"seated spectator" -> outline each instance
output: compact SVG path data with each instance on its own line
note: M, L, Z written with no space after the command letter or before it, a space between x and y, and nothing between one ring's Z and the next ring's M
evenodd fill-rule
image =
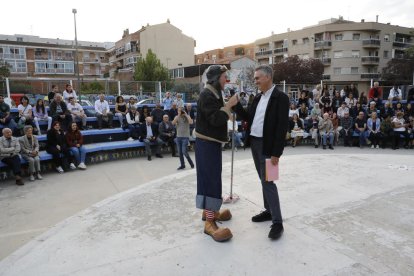
M370 119L368 117L367 124L369 139L371 142L371 148L375 148L379 149L379 144L382 136L380 128L381 123L379 118L377 117L377 113L372 111Z
M338 143L339 137L339 133L342 128L343 127L339 126L339 118L338 118L336 113L332 113L331 118L332 123L333 127L334 137L334 145L337 145Z
M83 138L82 134L79 130L77 124L74 122L72 122L71 127L66 134L66 142L71 152L74 157L76 164L79 169L86 169L85 161L86 157L86 150L84 146L83 145Z
M148 106L144 105L142 108L142 111L140 113L140 120L139 118L140 123L145 123L145 119L150 116L150 112Z
M289 118L292 118L293 116L293 114L297 114L299 117L299 112L295 104L293 103L290 104L289 114Z
M337 115L339 119L343 118L346 111L349 115L349 108L347 107L345 102L343 101L337 111Z
M153 124L152 117L148 116L146 119L146 123L142 124L140 134L141 134L140 141L144 142L148 161L152 161L151 154L151 143L153 143L156 147L156 157L160 158L164 158L161 154L161 146L163 142L158 136L158 127Z
M392 139L392 143L394 139L393 138L394 134L393 133L393 127L391 117L388 113L387 116L382 120L380 125L380 129L382 136L382 148L386 148L387 142L391 141Z
M314 139L314 142L315 148L318 148L319 144L319 140L318 133L319 118L316 114L310 116L312 117L309 119L307 124L309 128L308 131L311 136L312 139Z
M393 134L394 139L393 144L393 148L394 150L399 148L400 140L400 135L403 135L404 137L405 142L404 147L408 149L409 147L409 134L407 130L407 128L409 125L409 123L406 123L402 116L405 115L401 112L398 112L397 115L392 121L394 136Z
M305 104L306 107L308 107L309 102L305 92L302 92L300 98L298 99L297 106L302 106L300 105Z
M359 147L362 148L365 143L366 139L366 132L367 126L364 112L360 111L358 115L355 120L354 128L355 134L356 132L359 136Z
M39 180L43 179L40 173L41 171L39 152L39 143L37 137L33 133L33 127L28 125L24 127L24 131L25 135L19 138L19 141L21 150L21 154L24 160L28 161L29 167L28 169L30 177L30 181L34 181L36 177Z
M353 98L358 99L359 97L359 92L355 85L353 84L355 83L351 83L350 87L348 91L348 95L347 95L348 97L349 93L353 94Z
M177 134L176 142L180 160L180 166L176 170L181 170L185 168L185 164L184 157L185 156L191 168L194 168L194 164L192 160L187 151L188 143L189 145L190 129L190 125L192 121L191 117L187 113L184 108L178 108L178 115L174 119L172 123L176 126Z
M329 143L329 147L332 151L333 149L333 145L334 137L332 121L329 119L329 115L328 113L324 113L323 118L324 119L320 120L318 126L320 135L321 135L323 142L323 149L326 149L327 141L327 137L329 137L330 145Z
M151 111L150 116L154 117L153 118L154 123L158 125L163 121L163 117L165 113L163 109L162 110L161 105L160 103L156 103L155 108Z
M127 105L127 109L130 109L132 105L133 106L134 106L138 108L136 98L133 96L131 96L128 101Z
M82 107L79 103L75 102L75 98L71 97L69 98L69 102L67 105L68 110L70 113L72 117L72 122L76 122L76 119L80 119L82 123L81 130L86 129L87 117Z
M59 89L57 85L53 84L52 84L51 88L53 89L48 93L48 102L50 106L50 103L54 100L55 94L59 92Z
M52 121L52 117L48 116L47 112L45 108L44 102L42 99L38 99L36 103L36 105L34 109L33 108L34 121L38 130L38 133L41 134L39 123L39 121L47 121L48 123L47 129L48 131L51 127Z
M309 113L308 109L304 103L302 103L299 109L299 118L305 120L309 119Z
M366 112L368 117L372 117L371 116L372 113L376 113L378 116L379 110L377 110L376 105L377 104L373 101L371 102L370 103L368 110L367 108L367 112Z
M319 109L319 104L317 103L315 103L315 105L313 109L311 111L311 117L315 116L314 115L318 117L321 117L322 115L321 116L322 112L320 108Z
M388 101L401 101L402 99L402 92L400 88L396 85L394 85L391 89L388 97Z
M127 104L125 103L124 98L120 95L116 97L115 110L115 116L117 117L121 127L125 126L124 125L124 121L126 120L126 116L128 112Z
M332 107L332 99L329 93L329 90L325 90L324 88L322 95L319 100L320 106L321 107L323 108L328 107Z
M4 129L4 128L8 128L12 130L12 132L16 129L17 125L15 121L13 119L10 114L10 106L6 103L4 101L4 96L2 95L0 95L0 131Z
M237 147L241 146L242 148L244 145L244 144L241 139L243 134L238 131L238 124L236 120L235 121L236 115L232 115L229 119L227 123L227 127L228 133L234 143L235 148L237 151Z
M25 185L21 177L21 164L19 154L21 149L18 139L12 136L12 131L8 128L4 128L2 131L3 136L0 139L0 160L10 168L13 172L15 179L17 185Z
M29 103L29 100L27 96L23 96L20 100L20 104L18 105L19 119L17 125L18 123L18 128L22 130L23 133L23 127L26 125L32 125L33 121L33 118L32 107Z
M321 85L319 84L318 83L312 91L313 97L314 100L318 102L321 94Z
M414 120L414 109L413 109L411 104L409 102L406 106L406 109L404 113L404 118L406 122L408 122L412 120L413 118Z
M340 130L340 134L343 136L344 140L344 147L351 146L352 145L348 142L352 141L353 133L353 129L354 125L353 123L353 119L349 114L349 112L345 112L344 114L344 118L343 116L340 121L340 126L343 128Z
M54 95L56 96L52 102L49 107L50 111L50 115L52 118L52 122L59 121L64 129L67 129L72 121L72 117L67 109L67 107L66 103L62 100L62 96L58 93Z
M386 101L384 105L380 110L380 115L381 119L385 119L387 117L393 117L395 113L394 110L391 105L391 102L387 101Z
M170 121L173 121L176 116L178 115L178 111L177 106L175 103L172 103L172 105L171 109L168 110L168 113Z
M339 92L337 91L336 91L334 96L332 100L332 110L335 114L337 111L341 106L343 101L341 97Z
M357 116L362 112L364 114L364 118L366 121L366 112L362 105L358 102L357 102L356 106L350 110L351 114L355 120Z
M296 147L297 143L303 138L304 134L304 129L302 121L300 119L296 113L294 114L293 115L292 120L289 121L289 130L291 139L293 139L292 146L292 147Z
M113 114L110 110L109 104L108 103L105 99L105 98L104 94L99 94L99 99L95 101L95 106L96 116L98 120L98 128L102 130L102 121L106 121L108 124L108 128L113 128L112 122L113 120Z
M128 141L132 141L135 139L139 139L140 135L141 124L139 120L139 113L137 110L136 106L132 105L128 112L126 116L126 119L129 131L129 136Z
M368 100L365 94L365 92L361 92L360 97L359 95L358 102L364 107L366 107L368 103Z
M331 114L332 112L333 111L331 106L327 103L324 104L326 105L322 107L322 113L326 113Z
M353 94L351 93L349 93L347 98L345 98L345 102L348 108L351 109L357 105L357 99L353 98Z
M177 92L177 97L175 101L174 101L178 109L179 108L184 108L184 102L182 98L182 94L178 93Z
M395 114L396 114L400 112L405 113L405 111L403 107L401 102L397 102L394 110Z
M77 96L75 89L74 91L72 87L70 84L66 84L65 86L65 90L63 92L63 96L64 100L66 103L67 105L69 102L69 98L72 97L76 100L75 101L76 103L78 99Z
M382 94L382 90L380 86L379 88L379 82L374 82L374 86L369 90L368 97L369 101L375 101L377 105L377 107L381 106Z
M69 167L72 169L76 169L76 166L71 162L72 158L70 151L68 147L64 133L58 121L54 121L52 124L52 128L47 132L47 138L46 149L47 153L52 154L52 159L57 171L60 173L64 173L64 169L68 170L67 169L69 161L70 163ZM54 103L57 98L55 97Z
M169 119L169 117L166 113L163 117L163 121L159 124L158 128L159 134L160 139L165 143L167 143L170 147L172 151L172 156L175 157L179 157L176 154L175 142L174 141L176 133L176 130L173 124Z

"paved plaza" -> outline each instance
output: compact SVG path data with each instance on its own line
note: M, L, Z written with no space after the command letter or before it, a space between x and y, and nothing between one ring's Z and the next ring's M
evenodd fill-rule
M221 225L231 229L234 236L230 242L217 243L204 233L200 210L195 209L195 170L190 169L177 173L178 159L169 157L148 162L142 158L91 165L87 171L67 173L63 176L52 173L46 174L42 182L29 183L20 189L8 183L1 183L0 196L1 217L0 226L0 247L9 250L1 255L0 275L244 275L414 275L414 151L405 150L401 151L339 148L332 151L301 146L294 149L287 148L280 164L280 180L278 184L285 229L284 235L277 242L267 239L270 223L251 223L251 217L262 210L262 193L249 151L238 150L234 169L234 191L241 197L238 202L223 206L232 210L233 219ZM229 191L230 167L230 151L225 151L223 171L224 191Z

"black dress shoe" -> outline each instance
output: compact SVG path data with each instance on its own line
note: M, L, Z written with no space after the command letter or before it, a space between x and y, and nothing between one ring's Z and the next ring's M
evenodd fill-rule
M268 235L269 238L273 240L275 240L279 239L282 235L284 231L283 224L281 223L273 223L271 227L271 229Z
M177 168L177 170L181 170L185 169L185 166L181 166Z
M148 156L148 161L151 161L152 160L151 156Z
M252 221L255 222L259 222L270 221L272 220L271 213L268 211L266 210L264 211L259 214L252 217Z
M158 158L162 158L164 157L160 154L156 154L156 157Z

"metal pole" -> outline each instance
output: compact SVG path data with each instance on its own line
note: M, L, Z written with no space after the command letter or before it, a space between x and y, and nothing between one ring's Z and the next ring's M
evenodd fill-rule
M9 79L7 78L5 78L6 84L7 97L10 99L10 94Z
M232 137L232 148L231 165L231 175L230 192L230 198L232 201L233 197L233 176L234 160L235 142L235 126L236 122L235 118L235 114L234 112L232 113L233 119L232 117L233 125L232 123L233 128Z
M120 97L121 93L121 86L120 81L116 82L118 83L118 94Z
M283 84L283 92L286 93L286 82L284 79Z
M159 87L160 100L160 104L162 104L162 88L160 80L158 83Z
M373 79L371 79L370 86L372 89L373 85Z
M81 100L81 94L80 79L79 64L78 47L77 34L76 17L77 10L76 9L72 9L72 11L74 15L74 19L75 35L75 49L76 61L77 71L77 86L78 92L77 90L79 100Z

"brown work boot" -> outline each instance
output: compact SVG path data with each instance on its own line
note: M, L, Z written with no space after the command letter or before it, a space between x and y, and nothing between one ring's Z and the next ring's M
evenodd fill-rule
M217 212L215 212L215 220L218 221L227 221L231 219L232 217L232 215L229 209L224 209ZM205 221L206 219L206 215L205 210L203 210L202 215L202 220Z
M215 241L219 242L223 242L231 239L233 235L232 235L231 231L227 228L219 228L216 223L215 221L211 221L207 220L205 223L204 233L211 236Z

